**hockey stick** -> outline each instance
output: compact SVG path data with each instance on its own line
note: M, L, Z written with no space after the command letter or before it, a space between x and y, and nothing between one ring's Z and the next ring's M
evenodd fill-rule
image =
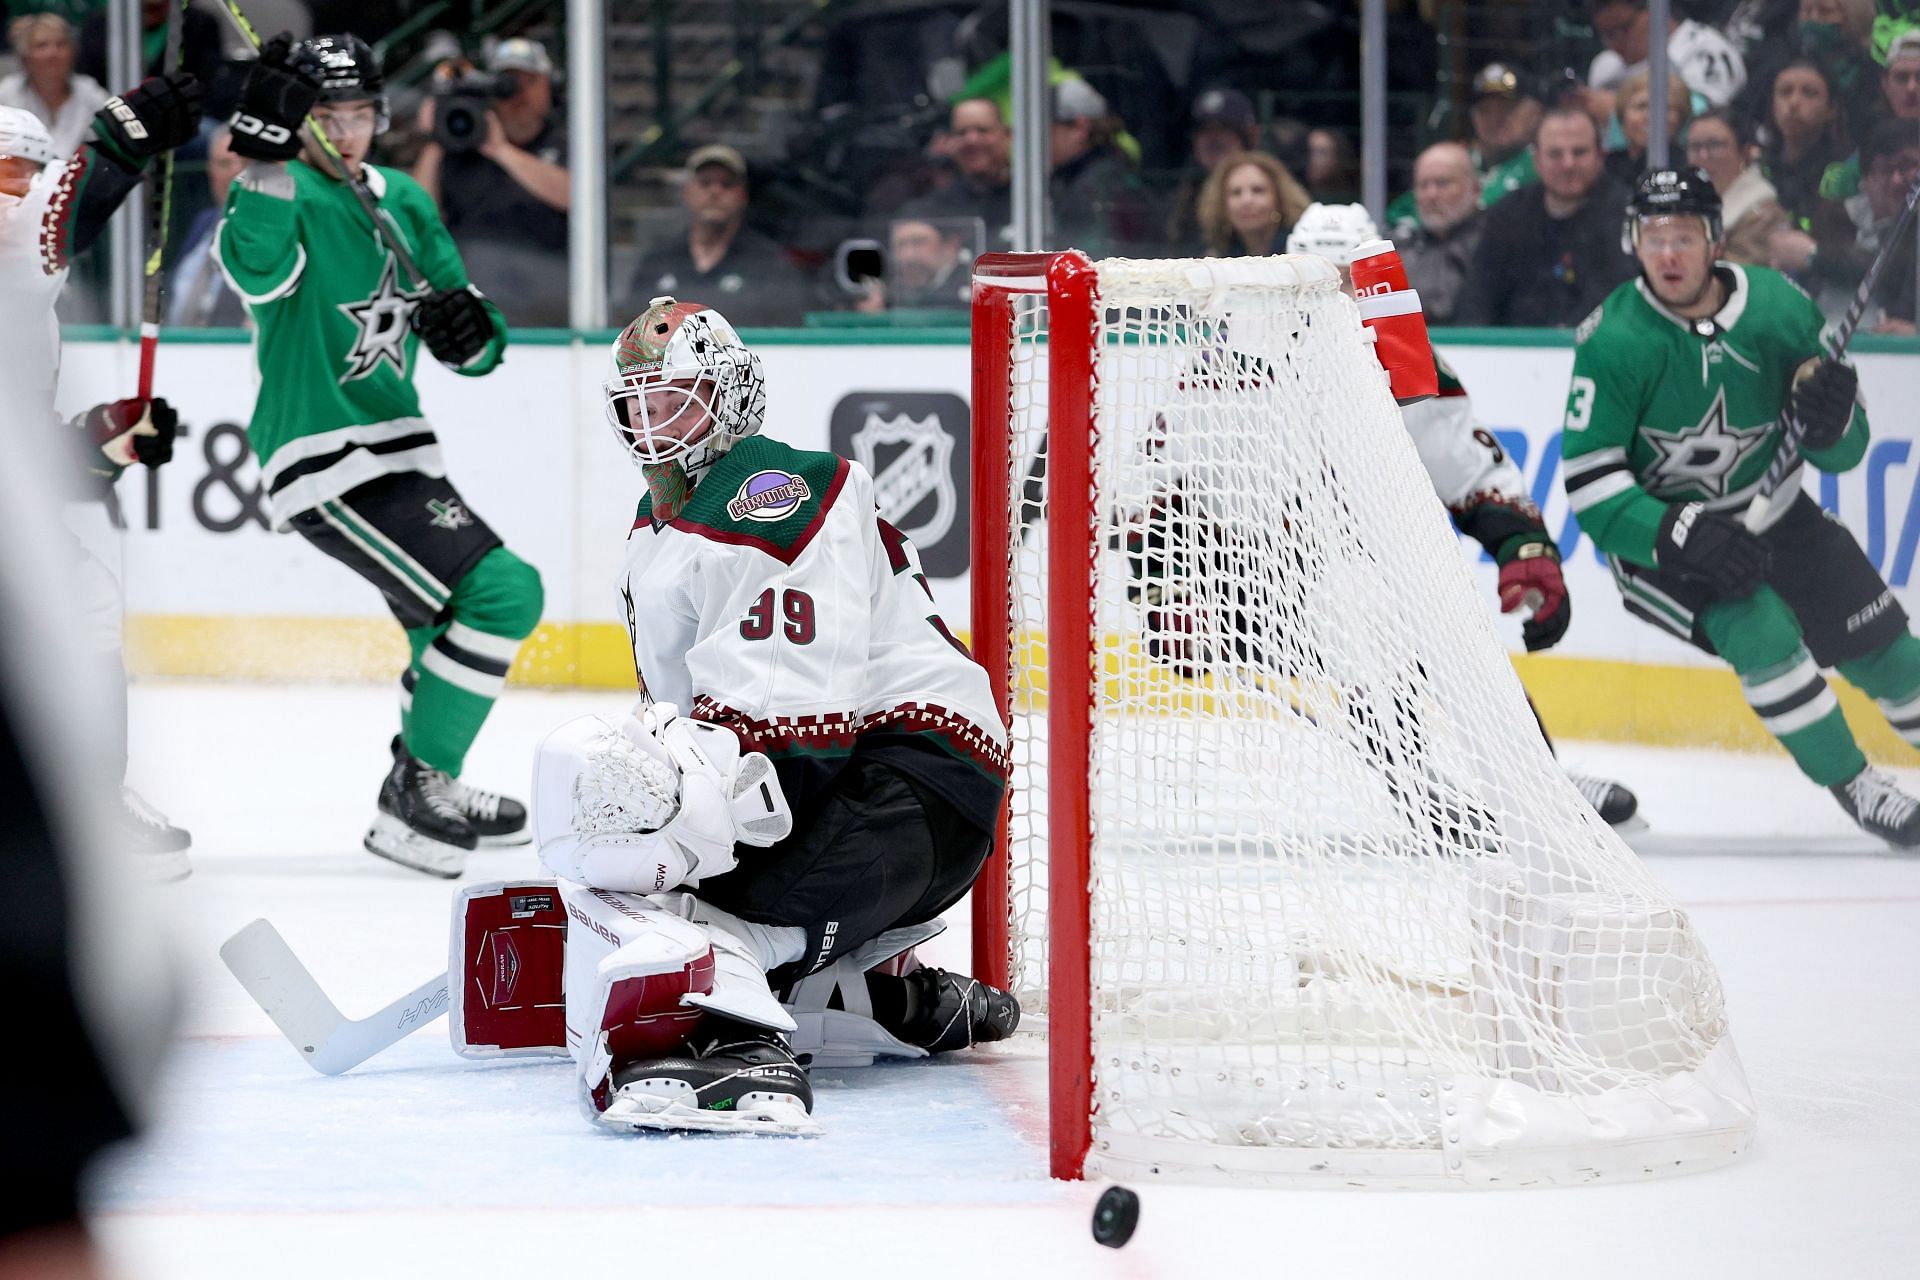
M148 193L149 221L147 230L148 254L145 264L137 396L144 403L152 398L153 376L161 318L162 284L161 269L168 237L174 169L173 155L171 149L157 156ZM187 0L181 0L179 6L170 6L162 72L171 72L179 66L181 36Z
M449 974L442 972L367 1018L355 1020L344 1017L278 932L266 919L256 919L227 940L219 949L223 961L252 998L315 1070L326 1075L339 1075L387 1049L447 1012L449 1005Z
M376 235L410 278L410 288L431 288L431 284L420 270L400 237L382 216L376 199L363 179L352 175L340 153L313 116L309 113L302 127L303 134L322 155L333 175L347 185L371 221ZM236 0L222 0L223 7L232 24L257 52L263 43Z
M1916 180L1907 193L1902 211L1883 241L1863 277L1839 324L1828 339L1828 357L1836 359L1843 357L1869 303L1869 298L1894 250L1904 239L1913 222L1920 199L1920 180ZM1790 394L1784 411L1785 425L1781 444L1761 481L1759 489L1747 508L1745 523L1749 532L1758 532L1766 520L1775 492L1798 463L1806 426L1792 410Z

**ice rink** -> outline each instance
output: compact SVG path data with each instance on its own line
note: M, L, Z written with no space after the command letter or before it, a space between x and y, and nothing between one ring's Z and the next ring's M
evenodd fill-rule
M1719 967L1761 1119L1755 1151L1732 1169L1666 1181L1551 1191L1473 1193L1221 1191L1145 1185L1139 1234L1118 1253L1093 1243L1087 1221L1099 1189L1046 1178L1044 1050L1036 1039L932 1062L815 1075L820 1139L619 1137L594 1132L573 1107L564 1062L464 1062L449 1051L442 1022L341 1078L314 1075L219 964L217 944L255 916L272 919L349 1016L363 1016L445 966L449 887L360 852L396 711L389 688L143 683L133 693L133 782L195 837L193 878L153 890L191 995L184 1038L163 1071L155 1128L145 1146L114 1163L94 1189L95 1223L123 1277L458 1277L586 1274L668 1280L745 1276L1463 1277L1897 1277L1920 1269L1920 858L1724 855L1657 858L1653 869L1692 914ZM1660 832L1726 840L1790 831L1814 838L1851 833L1846 817L1780 758L1715 755L1562 743L1570 764L1627 781ZM533 742L568 715L622 707L621 696L508 691L469 759L469 780L525 796ZM529 848L477 856L472 879L540 874ZM937 962L964 962L964 924L922 952Z

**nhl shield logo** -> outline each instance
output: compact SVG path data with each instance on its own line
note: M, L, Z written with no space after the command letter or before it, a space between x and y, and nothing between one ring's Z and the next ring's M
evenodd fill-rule
M917 419L904 411L887 418L869 408L863 425L850 437L855 457L874 476L876 504L884 517L921 548L937 544L952 528L959 504L951 467L954 442L935 412Z

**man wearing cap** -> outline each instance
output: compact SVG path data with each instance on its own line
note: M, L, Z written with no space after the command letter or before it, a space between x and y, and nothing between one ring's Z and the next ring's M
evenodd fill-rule
M416 118L416 127L429 138L412 168L413 177L433 196L473 278L482 283L512 325L563 326L568 322L566 264L571 179L563 163L568 146L562 114L553 108L552 62L540 42L518 37L497 44L485 62L488 73L511 79L515 92L489 106L485 137L474 150L450 153L433 135L437 99L429 93ZM459 68L444 62L433 73L443 79L452 78Z
M1508 194L1539 181L1531 143L1544 106L1515 70L1502 63L1490 63L1475 76L1470 111L1474 137L1474 161L1481 175L1482 204L1490 206Z
M1053 86L1051 95L1050 186L1053 226L1051 245L1078 248L1095 257L1144 252L1150 232L1148 209L1133 164L1113 141L1117 124L1104 98L1083 79L1070 77Z
M1190 161L1168 203L1164 231L1165 241L1177 253L1197 254L1203 251L1197 213L1198 195L1208 176L1220 162L1256 147L1260 129L1253 104L1244 94L1232 89L1211 89L1201 94L1193 103L1189 133Z
M653 247L642 259L633 276L626 310L636 313L646 309L650 299L665 295L708 299L735 323L744 326L798 325L806 304L801 277L775 241L745 225L750 188L747 163L741 153L728 145L701 146L688 157L680 198L689 218L684 236Z

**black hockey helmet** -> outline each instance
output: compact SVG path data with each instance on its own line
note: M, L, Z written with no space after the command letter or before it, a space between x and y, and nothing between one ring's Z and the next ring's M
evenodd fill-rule
M1642 220L1659 216L1694 216L1702 220L1710 244L1718 244L1722 238L1722 202L1708 175L1696 166L1650 170L1640 178L1628 203L1622 233L1622 250L1632 255L1637 246L1639 227Z
M390 126L389 104L379 60L371 46L355 34L314 35L295 46L290 62L296 67L306 72L320 83L320 101L331 102L371 100L376 108L376 133L384 133Z

